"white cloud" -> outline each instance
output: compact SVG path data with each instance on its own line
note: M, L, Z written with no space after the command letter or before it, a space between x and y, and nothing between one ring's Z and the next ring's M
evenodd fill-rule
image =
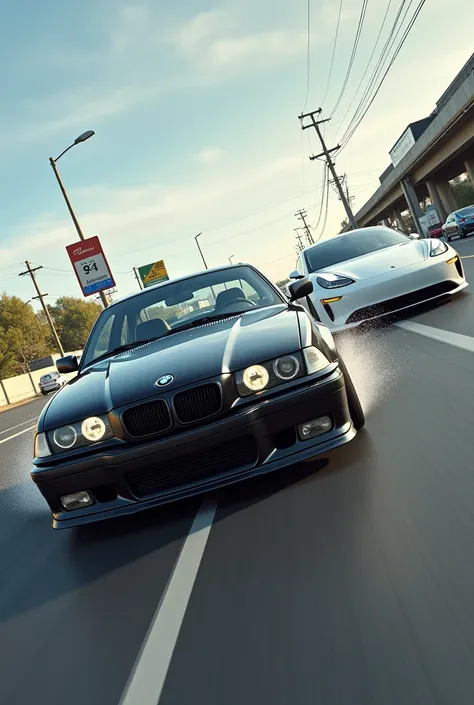
M194 155L194 159L199 163L205 165L214 164L221 161L225 154L225 150L221 148L217 147L209 147L201 150Z
M305 52L307 37L306 32L289 29L276 29L260 32L239 31L238 22L229 14L223 11L203 13L196 16L180 29L174 40L177 50L190 61L190 66L203 82L217 81L250 71L263 70L275 67Z

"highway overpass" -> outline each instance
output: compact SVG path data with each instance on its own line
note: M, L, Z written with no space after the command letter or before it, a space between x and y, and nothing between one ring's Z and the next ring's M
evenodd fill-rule
M393 164L380 176L381 185L355 216L358 226L363 227L389 220L394 221L402 229L406 229L401 215L408 207L418 232L424 235L419 218L423 215L420 204L428 196L435 207L441 221L445 221L447 216L458 207L449 181L466 171L474 185L474 53L439 100L436 109L429 118L419 122L427 125L420 135L414 135L408 127L391 151Z

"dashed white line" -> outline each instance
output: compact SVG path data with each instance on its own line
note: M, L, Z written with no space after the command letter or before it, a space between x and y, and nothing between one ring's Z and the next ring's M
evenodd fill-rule
M402 321L395 324L396 326L407 330L455 347L472 352L474 352L474 337L448 331L418 323L411 321Z
M23 426L28 423L30 423L37 420L34 418L30 418L30 419L15 425L12 427L2 430L0 430L0 435L2 435L22 426Z
M197 513L177 560L135 664L119 705L158 705L177 640L214 519L217 507L217 502L204 501Z
M27 428L20 431L15 434L4 439L0 440L0 444L6 443L7 442L32 430L37 426L34 425L32 426Z

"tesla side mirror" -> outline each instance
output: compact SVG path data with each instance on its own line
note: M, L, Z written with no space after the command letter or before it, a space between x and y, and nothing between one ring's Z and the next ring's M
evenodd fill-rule
M295 280L303 279L304 277L298 270L293 270L290 274L288 279Z
M287 286L290 301L295 301L306 297L310 295L313 291L313 284L311 280L307 278L301 278Z
M409 233L409 237L414 240L419 240L420 238L419 232Z
M65 374L72 373L78 370L79 366L78 359L76 355L72 355L60 358L56 361L56 368L60 374Z

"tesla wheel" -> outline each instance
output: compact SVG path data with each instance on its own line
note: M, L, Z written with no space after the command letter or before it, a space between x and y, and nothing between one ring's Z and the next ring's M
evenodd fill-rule
M358 395L352 380L342 358L339 355L339 365L344 377L348 402L349 410L353 424L356 430L359 430L365 426L365 415Z

